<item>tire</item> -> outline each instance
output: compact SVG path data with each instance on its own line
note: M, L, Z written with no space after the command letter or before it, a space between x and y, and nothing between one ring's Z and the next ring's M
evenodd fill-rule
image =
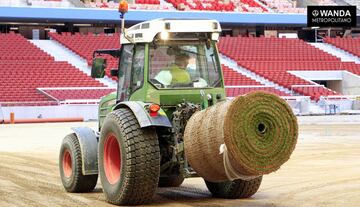
M159 178L159 182L158 187L178 187L183 183L184 179L184 177L180 175L172 175L174 176L165 177L161 177Z
M217 183L211 182L205 180L206 185L208 189L211 193L213 197L222 198L233 199L244 198L248 198L255 194L258 190L261 184L262 178L262 176L261 176L254 179L248 181L239 179L237 180L226 182Z
M82 161L81 148L77 138L75 134L68 134L63 140L60 151L59 159L59 163L60 175L62 183L66 191L74 193L77 192L88 192L92 191L95 187L97 182L98 176L97 174L93 175L82 175Z
M137 205L147 203L151 201L157 187L160 173L160 153L158 139L154 128L141 128L137 120L132 111L126 108L122 108L112 112L105 118L104 123L101 130L99 146L99 172L106 200L112 204L121 205Z

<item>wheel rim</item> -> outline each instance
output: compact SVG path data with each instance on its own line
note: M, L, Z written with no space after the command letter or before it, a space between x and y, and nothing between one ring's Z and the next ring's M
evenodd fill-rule
M62 162L63 166L63 172L65 177L69 178L71 176L72 172L72 160L70 152L67 149L64 153Z
M104 166L105 174L107 179L110 184L115 184L120 179L121 165L121 154L119 142L117 140L115 135L111 133L106 137L104 148Z

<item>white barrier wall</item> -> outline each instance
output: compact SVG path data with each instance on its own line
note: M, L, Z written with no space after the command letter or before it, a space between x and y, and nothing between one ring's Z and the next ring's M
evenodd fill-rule
M88 105L71 105L47 106L25 106L3 107L0 108L0 119L4 118L5 119L10 119L10 113L13 112L15 113L15 119L41 118L75 118L79 117L84 119L84 121L93 120L98 120L98 104Z
M342 94L347 95L356 95L360 94L360 77L352 73L348 72L344 72L343 75L342 87L343 89Z
M65 105L51 106L28 106L0 107L0 122L4 119L9 121L11 112L15 112L15 119L25 119L48 118L82 118L86 121L93 120L98 120L98 104L63 104ZM345 99L339 99L327 100L323 99L316 103L312 102L309 98L305 97L289 97L292 99L287 99L287 101L292 108L294 113L297 115L324 115L333 112L337 113L341 113L346 111L354 113L359 113L360 106L359 101L355 100ZM330 105L335 105L336 109L331 111Z

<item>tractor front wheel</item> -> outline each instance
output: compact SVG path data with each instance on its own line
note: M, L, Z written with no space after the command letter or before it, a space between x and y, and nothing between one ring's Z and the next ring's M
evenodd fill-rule
M75 134L68 134L63 140L60 151L59 159L59 163L60 175L62 183L66 191L71 192L88 192L92 191L95 187L98 179L98 174L90 175L82 175L82 159L81 148L78 140Z
M242 180L240 179L232 181L216 183L207 181L205 180L206 185L209 191L212 193L213 197L232 199L244 198L248 198L255 194L259 188L261 184L262 178L262 176L256 178L246 181L248 180Z
M99 172L106 200L112 204L121 205L137 205L150 202L157 188L160 172L160 153L158 139L154 128L141 128L137 120L132 111L126 108L121 108L107 115L101 130L99 145Z

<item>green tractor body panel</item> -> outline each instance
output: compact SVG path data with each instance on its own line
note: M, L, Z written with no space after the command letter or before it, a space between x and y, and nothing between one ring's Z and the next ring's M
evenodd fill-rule
M196 104L203 104L206 98L201 95L203 92L206 96L210 95L213 101L211 105L223 100L226 98L225 91L223 87L207 89L192 89L166 90L161 90L157 89L150 84L144 84L149 86L148 87L144 87L136 92L131 96L129 101L142 102L144 110L146 110L146 103L155 103L160 105L161 107L159 114L164 114L161 112L165 112L170 120L171 114L176 105L183 102L188 102ZM101 99L99 106L99 128L101 128L103 122L107 114L111 112L116 109L117 103L116 104L117 97L116 93L111 93ZM149 116L149 114L146 115Z
M102 97L102 98L99 103L99 110L98 114L99 126L99 131L107 114L113 111L113 109L116 104L116 99L117 97L116 92L114 92Z

